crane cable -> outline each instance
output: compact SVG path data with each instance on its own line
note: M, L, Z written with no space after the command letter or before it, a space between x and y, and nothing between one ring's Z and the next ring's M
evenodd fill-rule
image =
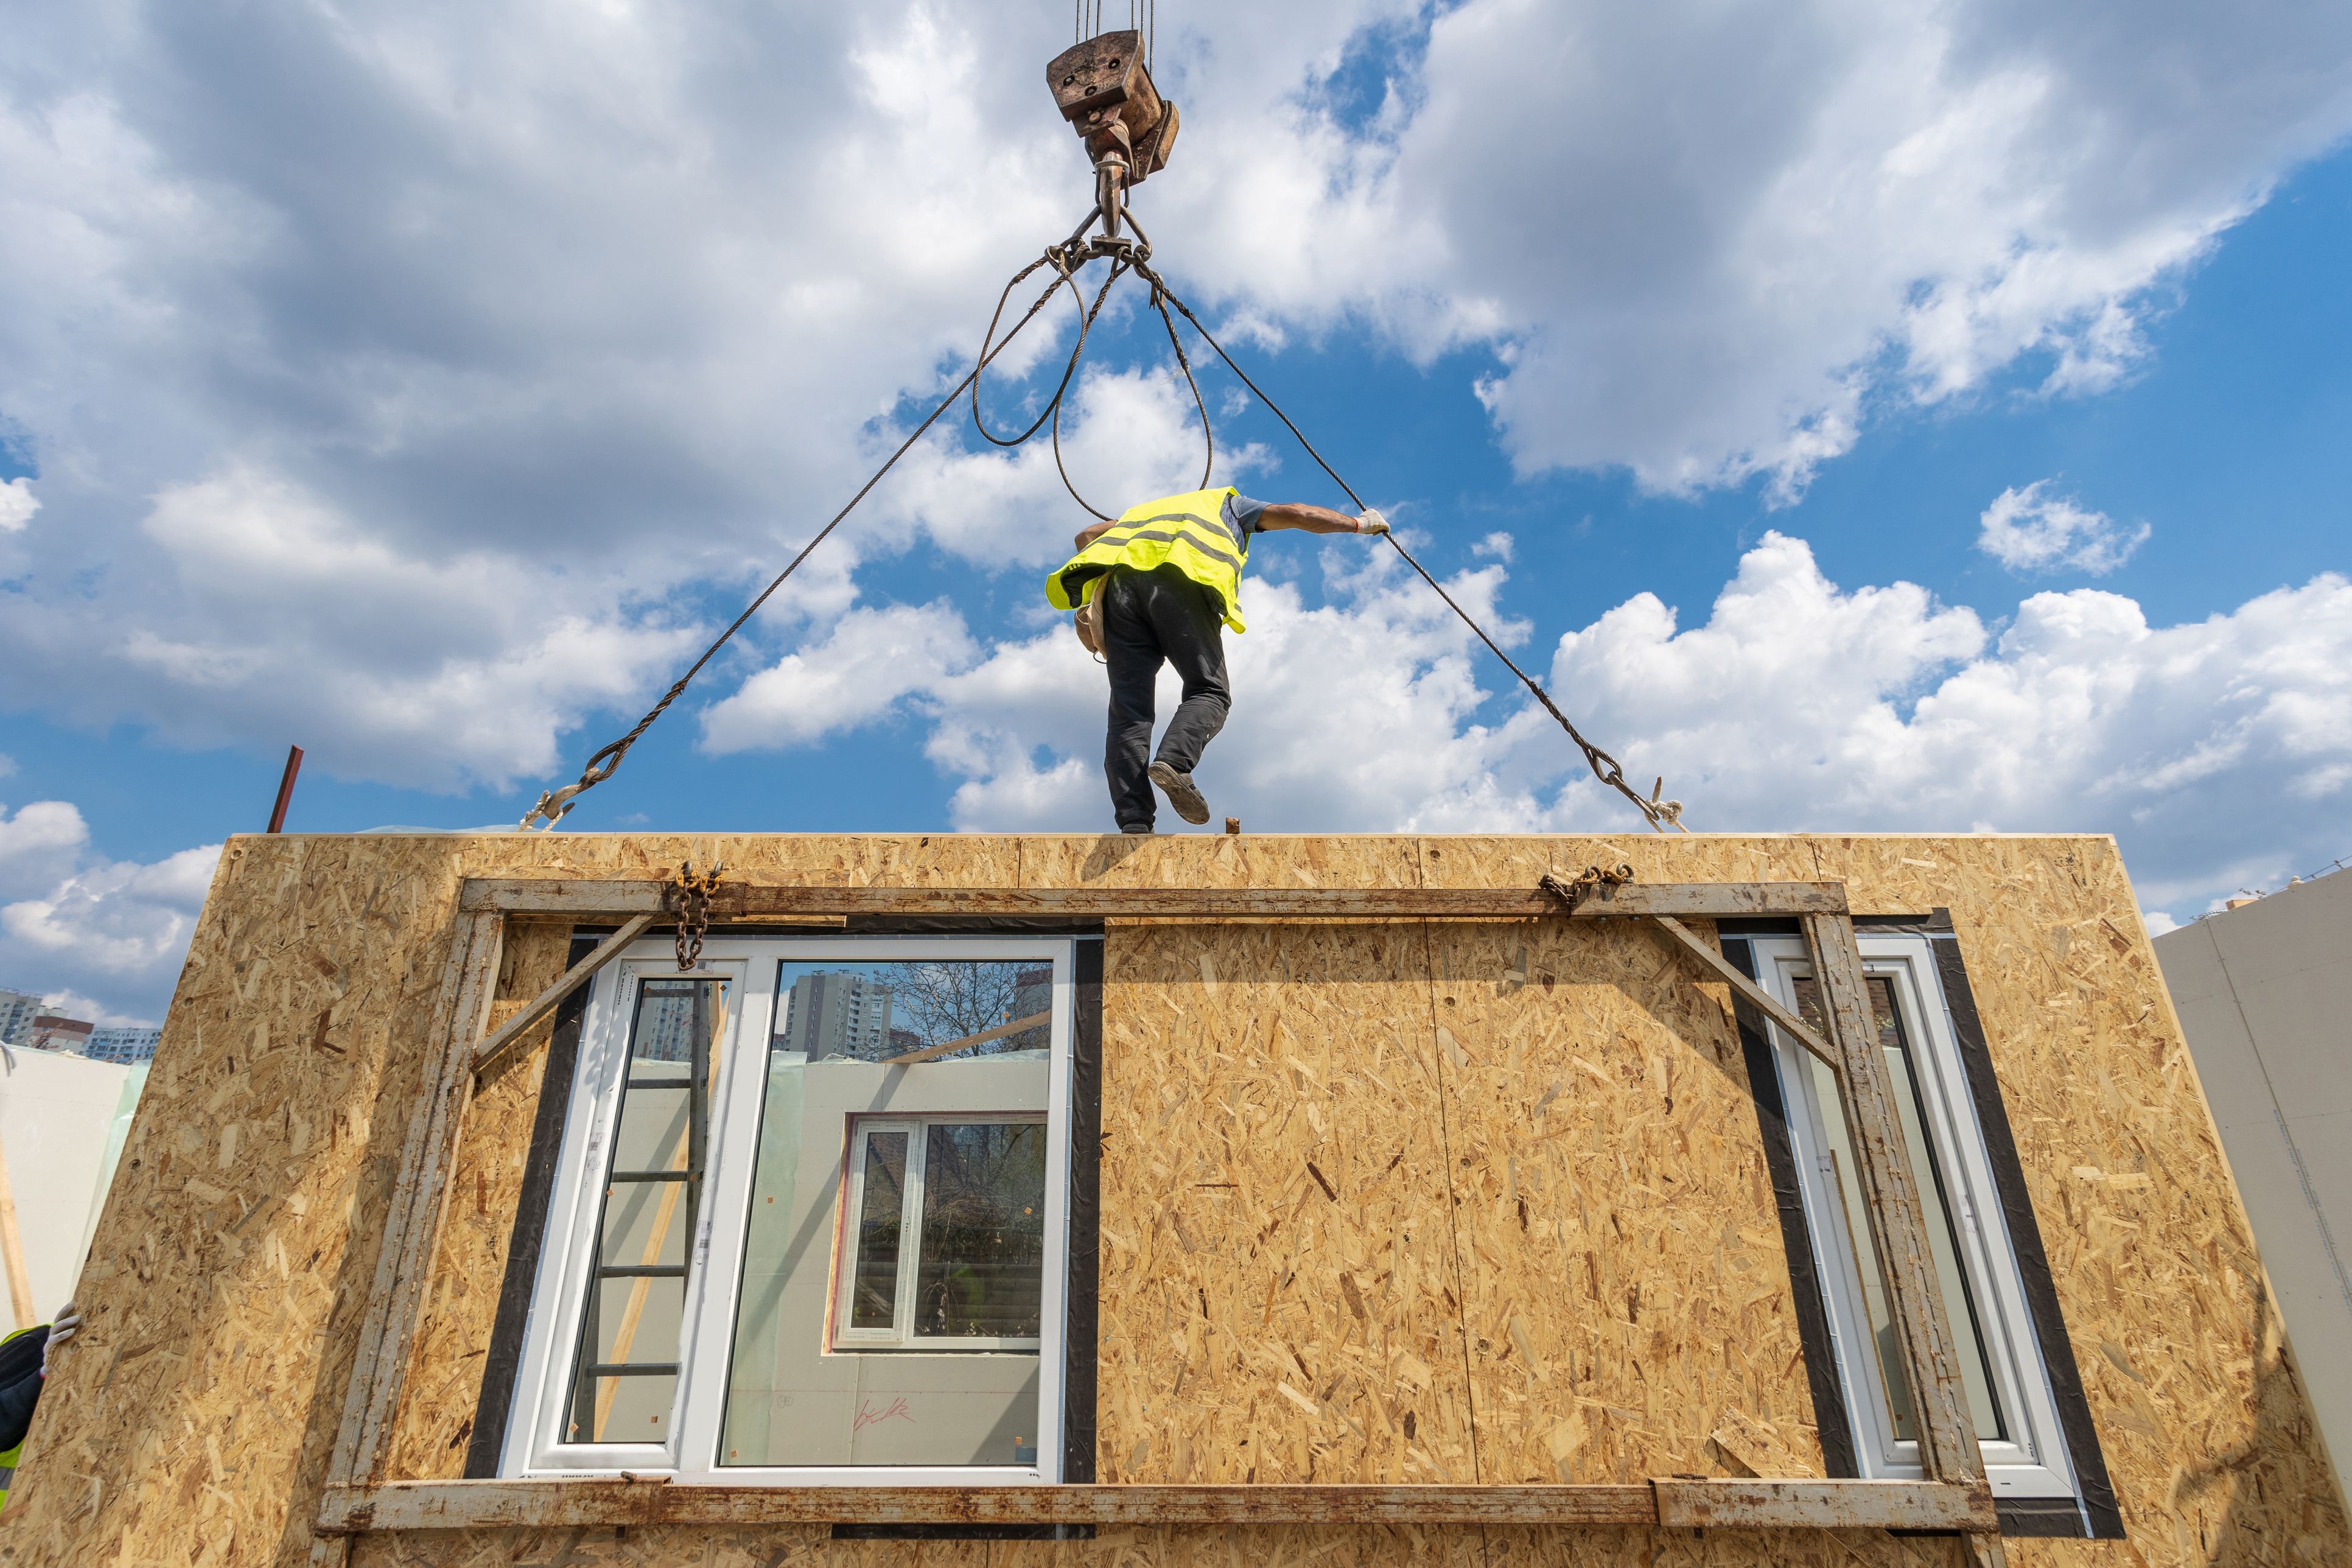
M1588 741L1564 714L1543 686L1523 670L1391 531L1383 535L1394 550L1525 686L1578 747L1596 777L1634 805L1653 829L1663 832L1669 826L1688 833L1681 820L1682 802L1663 799L1663 775L1659 775L1651 796L1644 799L1624 777L1620 764L1609 753ZM1138 260L1133 269L1153 288L1155 301L1164 296L1252 393L1274 413L1307 453L1361 511L1369 505L1325 458L1281 407L1255 383L1146 260Z
M1006 287L1005 295L1042 267L1055 265L1057 276L1000 342L978 358L976 363L892 453L849 500L762 590L626 735L593 752L576 783L543 794L518 825L525 832L541 820L550 830L572 809L580 795L611 778L632 746L658 720L716 655L881 480L938 419L975 384L989 361L1000 353L1065 286L1076 292L1069 269L1057 258L1063 247L1049 247L1048 251L1017 273ZM1072 236L1073 243L1093 221L1091 213ZM1081 349L1094 313L1087 312L1080 338ZM1066 387L1072 371L1066 370L1063 384Z
M580 795L610 778L633 745L684 692L692 680L950 407L970 392L974 426L984 438L1001 447L1018 447L1049 422L1055 465L1066 489L1093 517L1112 520L1078 492L1063 461L1060 441L1061 411L1092 329L1118 278L1130 270L1151 286L1150 303L1160 317L1201 418L1206 447L1201 489L1206 489L1213 459L1213 434L1204 399L1168 309L1172 306L1240 380L1276 416L1360 511L1369 506L1275 401L1263 391L1150 264L1150 238L1127 213L1140 245L1109 252L1112 266L1089 306L1076 286L1072 258L1082 268L1097 251L1077 246L1096 216L1091 211L1069 237L1013 275L1002 292L974 364L842 508L765 587L625 736L592 754L578 782L543 794L518 826L524 831L540 820L550 829L572 810ZM1004 438L989 429L979 408L982 374L1055 295L1066 288L1079 311L1078 338L1046 407L1017 436ZM1583 737L1541 684L1521 668L1391 531L1382 537L1530 692L1578 748L1596 778L1631 802L1654 831L1686 831L1680 801L1663 799L1663 775L1647 799L1627 782L1616 759ZM1056 276L1001 341L994 335L1012 291L1041 268L1052 266Z

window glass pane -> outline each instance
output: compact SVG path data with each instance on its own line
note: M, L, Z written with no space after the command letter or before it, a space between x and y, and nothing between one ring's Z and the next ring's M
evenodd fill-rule
M860 1329L894 1327L896 1305L908 1136L903 1132L877 1131L866 1136L862 1201L857 1230L852 1289L851 1327Z
M1948 1319L1960 1342L1960 1369L1970 1417L1980 1441L2006 1440L2007 1435L1953 1211L1954 1206L1925 1117L1925 1101L1889 975L1867 978L1874 1022L1925 1215L1930 1247ZM1868 1216L1834 1076L1818 1058L1801 1053L1811 1079L1828 1149L1829 1179L1858 1254L1857 1267L1890 1408L1886 1412L1897 1441L1916 1441L1916 1432L1905 1364L1874 1253L1861 1255L1869 1245ZM1799 1014L1819 1029L1822 1020L1817 986L1810 976L1794 981Z
M1052 969L1047 962L1025 961L931 961L886 963L787 964L779 980L775 1048L803 1053L810 1061L845 1057L883 1062L915 1052L976 1056L1044 1050L1048 1047Z
M781 964L719 1462L734 1466L950 1466L1034 1463L1040 1438L1038 1349L1043 1274L1053 973L1050 961L863 960ZM914 1301L902 1319L892 1316L902 1263L914 1273ZM853 1173L866 1179L863 1194L844 1192Z
M1045 1128L1035 1124L935 1124L928 1129L914 1332L922 1336L1035 1337L1039 1331L1043 1282Z
M710 1092L718 1069L730 987L724 980L647 978L639 986L605 1178L563 1436L570 1442L664 1442L667 1437L681 1337L688 1253L700 1198Z

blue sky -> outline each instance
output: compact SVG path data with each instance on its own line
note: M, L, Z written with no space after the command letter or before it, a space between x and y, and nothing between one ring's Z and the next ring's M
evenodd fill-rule
M1183 152L1139 197L1170 277L1436 573L1492 617L1593 738L1681 796L1700 829L2057 828L2116 832L2158 923L2352 851L2352 590L2346 587L2352 375L2352 31L2319 6L2217 46L2168 12L2124 47L2000 7L1720 13L1708 26L1476 1L1440 11L1368 3L1271 20L1207 5L1162 32L1161 74L1187 109ZM982 40L922 5L848 18L746 5L727 44L648 12L552 48L553 10L467 25L359 10L352 42L278 17L199 38L163 12L30 28L8 84L0 192L26 219L0 249L0 978L116 1019L157 1016L218 842L262 825L289 741L311 750L289 826L305 832L507 823L636 715L964 363L998 284L1084 205L1085 168L1030 80L1058 21ZM1008 463L960 435L922 447L569 825L765 830L1102 829L1099 677L1045 611L1036 585L1082 518L1034 449ZM1351 538L1260 545L1232 724L1201 771L1213 806L1264 829L1622 827L1552 731L1421 588ZM1122 503L1192 484L1199 448L1154 341L1129 314L1102 334L1073 409L1072 469ZM1269 499L1340 500L1264 410L1206 370L1226 478ZM1561 95L1558 134L1489 146L1475 106L1512 91ZM2207 78L2183 110L2166 63L2185 48ZM752 93L759 60L797 79Z

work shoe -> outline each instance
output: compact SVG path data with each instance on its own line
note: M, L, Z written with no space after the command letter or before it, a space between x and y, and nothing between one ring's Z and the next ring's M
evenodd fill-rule
M1187 773L1180 773L1164 762L1154 761L1149 767L1148 775L1168 798L1172 807L1182 820L1196 825L1208 823L1210 816L1209 806Z
M1122 826L1119 830L1124 836L1150 836L1154 830L1150 825L1143 826Z

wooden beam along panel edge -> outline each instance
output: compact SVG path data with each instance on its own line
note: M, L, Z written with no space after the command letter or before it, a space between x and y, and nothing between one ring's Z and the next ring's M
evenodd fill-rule
M1995 1530L1994 1509L1987 1488L1918 1481L1660 1480L1633 1485L1495 1486L1381 1485L1085 1485L980 1487L738 1487L640 1480L569 1479L416 1482L329 1488L317 1527L322 1535L475 1528L801 1523L1095 1523L1098 1524L1368 1523Z
M1994 1504L1988 1487L1928 1481L1704 1479L1661 1479L1654 1481L1659 1524L1675 1528L1941 1529L1989 1533L1999 1529Z
M1558 918L1564 912L1558 898L1537 888L1434 889L1424 888L1234 889L1153 888L992 889L770 886L722 882L709 900L712 919L741 921L857 915L958 914L974 916L1265 918ZM1580 921L1639 916L1701 918L1843 913L1847 909L1844 884L1834 882L1628 884L1585 900L1572 917ZM461 894L461 908L470 911L622 916L663 910L663 885L656 880L468 879Z

